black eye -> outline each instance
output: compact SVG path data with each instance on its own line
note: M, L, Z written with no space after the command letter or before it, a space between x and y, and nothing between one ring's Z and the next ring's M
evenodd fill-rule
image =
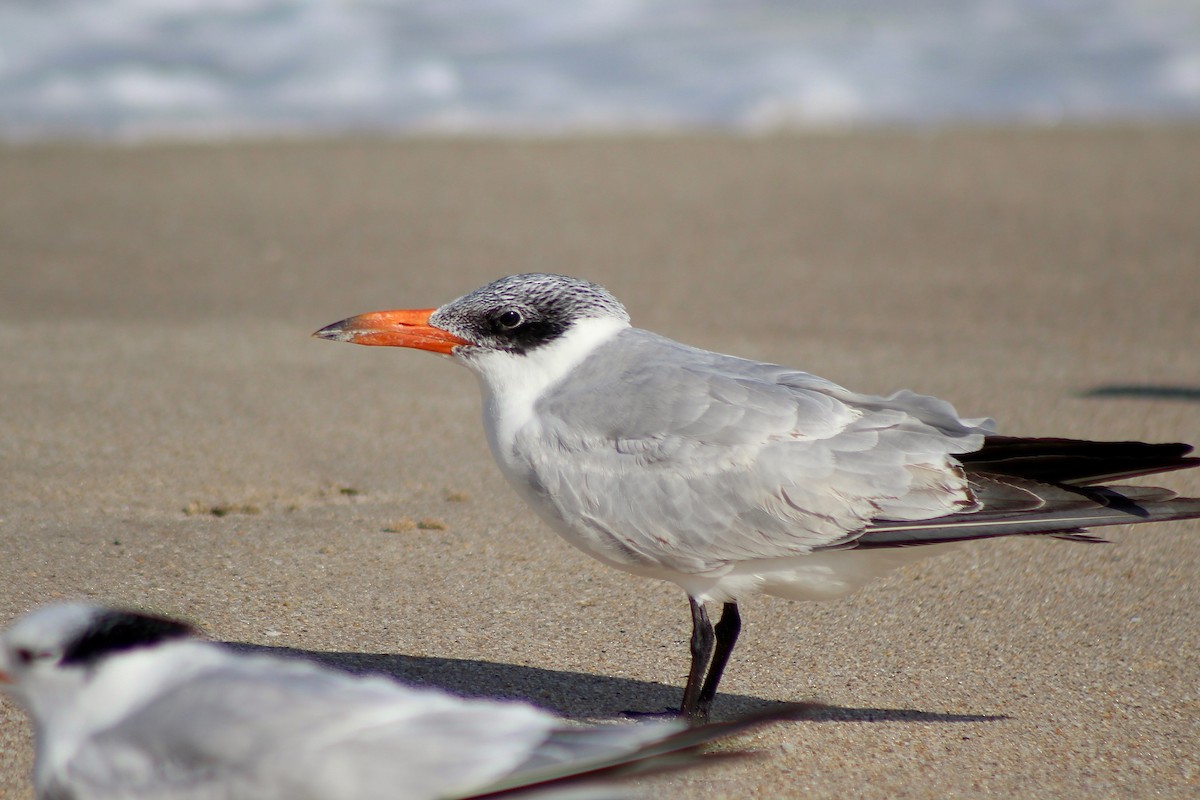
M516 310L511 309L502 313L496 317L496 322L499 327L506 330L511 330L516 328L522 324L524 319L521 313Z
M18 663L22 665L29 665L36 658L33 652L27 649L22 648L15 651L14 655Z

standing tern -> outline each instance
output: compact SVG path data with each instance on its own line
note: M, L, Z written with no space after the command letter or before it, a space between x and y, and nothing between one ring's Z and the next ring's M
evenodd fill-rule
M239 653L223 645L198 639L192 626L171 618L89 604L47 605L18 620L0 638L0 687L13 695L32 717L36 742L34 783L39 800L189 800L426 800L476 797L605 798L620 796L597 780L700 762L699 745L768 721L803 716L803 704L783 705L739 719L690 730L680 721L579 727L525 703L463 699L432 689L408 687L380 676L356 676L302 659Z
M502 473L548 524L574 546L612 567L678 584L688 594L692 613L691 663L680 711L692 719L705 719L741 627L737 599L753 591L800 601L844 596L904 562L963 540L1035 533L1088 541L1087 527L1200 517L1200 499L1180 498L1166 489L1106 484L1114 480L1196 466L1188 445L996 436L991 419L962 419L948 402L904 390L885 397L856 393L806 372L697 349L633 327L624 307L602 286L562 275L526 274L503 278L436 309L373 312L343 320L313 334L330 340L421 349L452 357L472 370L480 381L487 440ZM723 602L722 616L714 629L704 602Z

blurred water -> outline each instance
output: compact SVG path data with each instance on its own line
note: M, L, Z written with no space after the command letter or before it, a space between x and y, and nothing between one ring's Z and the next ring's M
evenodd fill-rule
M552 133L587 131L709 129L758 131L807 126L1200 119L1200 0L792 0L0 0L0 136L11 139L57 136L119 138L359 132Z

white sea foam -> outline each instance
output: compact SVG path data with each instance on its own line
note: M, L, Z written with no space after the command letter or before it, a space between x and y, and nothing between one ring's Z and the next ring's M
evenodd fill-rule
M267 133L395 132L519 133L708 128L756 132L796 126L1010 122L1200 119L1200 4L1192 0L880 0L745 0L198 0L0 0L0 135L7 138L209 136Z

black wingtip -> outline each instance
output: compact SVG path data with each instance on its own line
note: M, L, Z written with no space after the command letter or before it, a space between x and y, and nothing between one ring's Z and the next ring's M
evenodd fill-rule
M1200 465L1200 458L1189 456L1194 447L1185 443L1149 443L1134 441L1095 441L1058 438L1028 438L993 435L987 437L981 450L955 456L970 473L987 473L1024 478L1051 483L1084 486L1196 467Z

